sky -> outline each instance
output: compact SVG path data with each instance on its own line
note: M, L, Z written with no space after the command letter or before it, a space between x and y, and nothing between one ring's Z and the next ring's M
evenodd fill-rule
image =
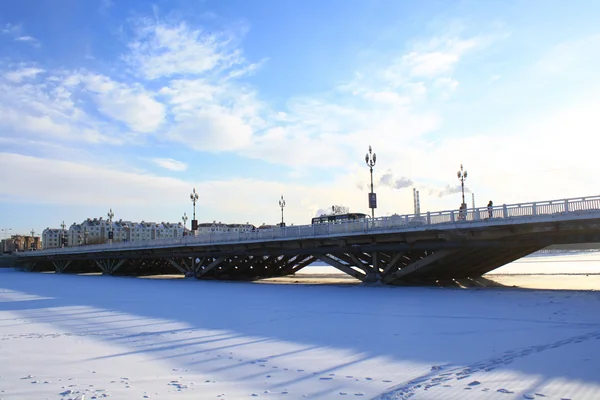
M184 213L192 220L193 208L189 195L194 187L199 194L195 215L200 222L274 224L281 220L280 197L285 196L284 222L300 226L336 204L369 214L370 173L364 159L370 145L377 156L372 178L379 201L376 216L413 213L413 187L420 191L421 212L457 209L462 201L457 171L462 163L468 173L465 189L468 205L484 206L492 199L496 205L596 195L598 133L600 126L600 27L597 23L600 2L522 1L483 2L463 1L329 0L248 1L242 0L158 0L154 2L131 0L26 0L0 4L0 235L38 231L114 212L115 218L131 221L180 222Z

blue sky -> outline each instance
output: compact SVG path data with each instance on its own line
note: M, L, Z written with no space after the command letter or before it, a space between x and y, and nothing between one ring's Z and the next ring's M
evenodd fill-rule
M519 1L295 1L44 1L29 1L0 3L0 217L0 227L23 233L106 215L109 208L122 220L179 221L183 213L192 214L189 193L195 186L200 194L197 212L199 221L275 223L279 217L278 199L284 194L286 222L303 225L320 211L336 203L366 213L369 175L363 158L370 144L377 154L374 185L380 201L376 215L412 213L412 187L420 190L422 210L452 209L460 204L456 171L462 162L469 172L467 187L481 207L491 198L497 204L596 195L599 104L600 31L597 21L599 2Z

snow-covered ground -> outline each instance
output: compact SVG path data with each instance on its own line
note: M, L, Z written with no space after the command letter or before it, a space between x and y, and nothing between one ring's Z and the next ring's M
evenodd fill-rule
M600 292L567 290L558 291L493 288L390 287L355 285L293 285L76 275L61 275L0 270L0 399L19 399L230 399L261 398L274 399L342 399L346 398L411 399L600 399ZM520 261L526 268L541 268L531 257ZM589 264L570 255L572 265ZM304 274L314 273L319 267L313 267Z

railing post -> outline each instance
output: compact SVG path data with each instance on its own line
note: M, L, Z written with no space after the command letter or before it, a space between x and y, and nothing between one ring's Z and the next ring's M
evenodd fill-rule
M503 204L503 216L504 218L508 218L508 212L506 204Z
M452 210L450 215L451 217L451 222L455 222L455 217L454 210Z
M535 202L532 205L532 215L535 216L537 215L537 206Z
M429 210L427 213L427 224L430 225L431 223L431 216Z
M565 199L564 204L565 212L569 212L569 203L568 199Z

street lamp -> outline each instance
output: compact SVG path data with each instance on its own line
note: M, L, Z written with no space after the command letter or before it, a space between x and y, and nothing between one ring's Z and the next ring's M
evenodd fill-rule
M461 169L457 172L457 176L460 181L461 181L462 197L462 204L465 209L466 207L464 192L464 181L466 180L467 176L467 171L463 170L463 166L461 163L460 168Z
M182 220L184 225L183 236L186 236L186 223L188 219L188 217L186 213L184 211L183 217L182 215Z
M457 172L457 176L461 183L462 199L462 203L460 208L459 217L460 219L465 220L466 218L467 210L467 206L465 202L464 187L464 181L466 180L467 176L467 171L463 170L463 166L461 163L460 168L461 169Z
M64 247L65 243L66 234L65 230L66 224L65 226L64 219L61 225L60 225L62 229L61 233L62 233L60 241L61 247L61 248Z
M194 233L192 234L195 235L198 227L198 221L196 220L196 216L195 212L196 202L197 202L199 197L197 192L196 192L195 188L193 188L193 192L190 194L190 198L193 204L193 213L192 226L191 228Z
M107 216L109 219L109 230L108 235L109 243L113 244L112 243L113 237L112 220L113 216L114 218L114 213L111 208L107 214Z
M371 146L369 146L369 150L365 157L365 161L370 170L371 186L371 190L369 194L369 207L372 211L372 218L374 221L374 210L377 206L376 193L374 193L373 184L373 168L376 163L376 154L372 152Z
M30 245L32 252L35 248L35 230L33 229L30 231L31 235L31 245Z
M285 226L283 212L284 212L284 208L286 204L286 203L282 194L280 201L279 199L279 205L281 208L281 222L280 226L283 227Z

